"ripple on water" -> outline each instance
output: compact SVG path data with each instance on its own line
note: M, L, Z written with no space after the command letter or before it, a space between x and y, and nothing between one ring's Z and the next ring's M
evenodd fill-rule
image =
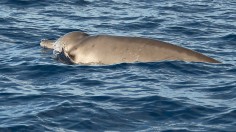
M235 0L221 1L191 1L185 0L177 2L164 0L157 2L153 0L147 1L140 0L136 1L126 0L99 1L93 0L45 1L27 0L1 0L0 5L0 51L0 131L119 131L230 131L235 129L235 105L235 87L236 83L235 50ZM127 63L105 66L66 65L55 60L52 56L52 51L42 50L39 46L40 39L55 39L64 34L76 30L92 34L111 34L115 35L144 37L158 39L192 49L212 57L224 63L220 64L198 63L190 63L178 61L166 61L160 62L127 64Z

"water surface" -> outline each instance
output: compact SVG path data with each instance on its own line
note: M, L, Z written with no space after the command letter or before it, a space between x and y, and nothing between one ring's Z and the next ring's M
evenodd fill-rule
M147 1L139 0L71 0L65 1L43 0L39 1L33 0L1 0L0 5L0 113L0 131L101 131L210 131L234 131L236 127L236 45L236 2L232 0L225 1L203 0L194 1L184 0L180 1L162 0L151 0ZM221 61L223 64L191 63L176 61L169 61L146 63L123 64L100 66L65 65L52 58L52 51L41 49L39 45L40 40L45 38L54 39L71 31L82 31L92 35L103 34L144 37L165 41L197 51Z

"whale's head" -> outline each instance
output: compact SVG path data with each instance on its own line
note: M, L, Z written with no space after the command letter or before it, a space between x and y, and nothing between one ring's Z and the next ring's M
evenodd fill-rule
M88 34L81 32L72 32L68 33L61 37L56 41L53 44L54 51L55 50L59 52L63 51L61 50L63 49L68 52L81 42L82 40L88 36L89 36Z
M41 47L46 48L52 49L58 52L62 52L62 48L63 49L67 51L70 51L73 47L80 43L83 39L89 36L88 34L81 32L74 31L76 32L71 32L66 34L55 41L53 40L47 40L45 39L41 40L40 45Z
M45 39L41 40L40 45L40 46L44 48L53 49L53 53L55 58L60 61L64 63L70 64L73 63L73 58L70 53L73 49L77 47L82 41L86 39L89 35L85 33L81 32L70 32L61 37L55 41L53 40L47 40Z

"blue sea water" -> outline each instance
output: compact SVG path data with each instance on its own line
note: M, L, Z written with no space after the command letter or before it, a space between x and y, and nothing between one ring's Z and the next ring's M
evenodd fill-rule
M59 132L90 131L197 131L236 131L236 0L230 0L225 1L215 0L86 0L1 0L0 7L0 132L52 131ZM167 61L147 63L121 64L102 66L68 65L56 61L52 56L52 51L42 49L39 45L40 40L46 38L55 39L71 31L82 31L92 35L105 34L145 37L165 41L197 51L221 61L223 64L193 63L178 61Z

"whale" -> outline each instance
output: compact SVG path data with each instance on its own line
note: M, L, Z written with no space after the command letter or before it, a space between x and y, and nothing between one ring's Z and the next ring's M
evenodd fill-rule
M61 62L69 64L98 64L107 65L123 63L148 62L169 61L201 62L208 63L222 63L217 60L207 56L195 51L166 42L148 38L136 37L125 36L103 35L90 35L86 33L77 31L73 31L66 34L62 36L56 40L51 40L45 39L41 40L40 45L41 47L46 48L53 49L56 57Z

